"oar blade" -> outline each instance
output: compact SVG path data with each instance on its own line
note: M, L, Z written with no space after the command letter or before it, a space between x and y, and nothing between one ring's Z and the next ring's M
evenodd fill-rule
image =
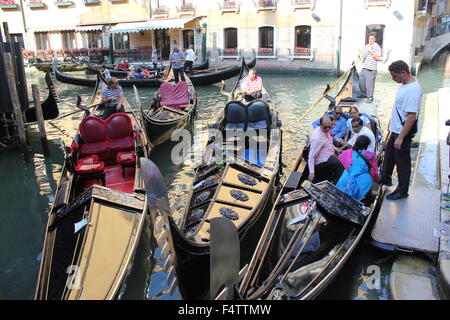
M170 207L169 203L165 184L164 179L159 169L151 160L144 158L140 158L141 170L143 177L146 192L148 203L150 210L160 209L166 214L170 215Z
M236 227L229 219L221 217L210 219L210 298L215 299L219 291L225 286L228 290L228 294L226 299L233 299L234 288L239 280L240 250L239 238Z

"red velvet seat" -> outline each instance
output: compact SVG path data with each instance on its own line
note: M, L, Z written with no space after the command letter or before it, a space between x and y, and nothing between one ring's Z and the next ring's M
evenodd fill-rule
M116 157L116 162L121 165L122 171L122 177L125 178L125 168L130 167L135 167L136 159L136 153L133 151L128 151L124 152L119 152Z
M75 171L77 175L77 180L76 185L81 185L81 182L94 179L100 179L103 186L107 185L106 184L104 168L104 163L102 162L88 163L84 163L82 162L77 164Z
M80 124L79 130L81 138L83 142L80 149L80 156L86 156L96 154L100 154L105 153L108 149L108 145L107 141L108 137L104 122L103 120L97 117L89 116L84 118Z
M131 118L127 114L123 113L115 113L108 117L105 121L107 131L109 139L108 142L108 149L113 152L134 149L134 141L132 137L133 130L133 126Z
M89 156L84 158L82 158L77 161L77 165L80 164L91 164L98 163L99 161L99 156L94 154L94 155Z

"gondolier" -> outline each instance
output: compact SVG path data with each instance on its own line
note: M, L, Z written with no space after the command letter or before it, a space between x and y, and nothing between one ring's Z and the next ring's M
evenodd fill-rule
M193 49L193 45L189 45L189 49L186 50L185 55L184 71L187 72L187 69L189 69L189 74L192 74L193 67L193 63L197 58Z
M372 32L369 36L369 42L360 52L359 57L363 63L363 68L360 74L359 84L361 92L361 96L358 98L367 98L366 103L373 103L373 96L377 71L377 61L381 61L381 55L382 51L380 46L376 42L376 34Z
M103 111L101 117L104 119L108 118L112 114L118 112L124 112L123 101L125 100L122 87L120 86L118 81L116 77L111 77L106 88L103 89L101 94L102 98L101 103L104 104Z
M417 124L422 98L422 89L416 78L412 76L409 70L409 66L403 61L399 60L392 63L388 68L393 80L398 83L402 83L397 92L392 110L389 128L391 134L386 144L386 151L385 160L382 177L380 182L387 185L392 185L391 176L396 165L399 183L395 191L387 195L385 199L392 200L396 200L408 197L409 186L411 171L411 160L410 149L412 139L417 131Z
M185 58L183 52L179 51L178 45L174 43L173 50L170 54L169 59L173 64L172 67L176 83L179 82L180 77L181 77L181 81L185 81L184 74L184 60Z

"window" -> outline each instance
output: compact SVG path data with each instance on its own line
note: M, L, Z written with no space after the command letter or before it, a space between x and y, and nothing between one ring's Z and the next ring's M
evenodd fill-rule
M308 53L308 55L311 48L311 26L297 26L299 27L295 27L295 53L297 54L304 53Z
M366 31L365 44L369 43L368 42L369 35L373 33L376 35L376 42L381 46L379 47L383 48L383 38L385 25L377 24L373 24L375 25L367 25L366 27Z
M119 34L115 34L114 37L114 49L129 49L130 47L129 37L129 33L123 33Z
M91 48L102 48L103 46L102 32L100 31L89 31L88 33L87 31L88 47Z
M184 49L188 49L189 47L189 45L194 45L194 31L192 30L183 30L183 43Z
M274 28L272 27L260 27L259 30L259 49L272 49L273 51L274 45Z
M45 50L49 48L48 38L48 34L45 32L37 32L39 33L35 33L36 45L37 50Z
M238 33L237 28L225 28L224 31L224 49L237 49L238 45Z
M63 49L74 49L77 47L75 37L75 32L73 31L66 31L68 32L63 32L61 33L62 37L62 43Z

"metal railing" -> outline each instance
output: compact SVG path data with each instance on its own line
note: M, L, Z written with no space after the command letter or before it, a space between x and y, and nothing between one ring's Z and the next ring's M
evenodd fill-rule
M276 0L254 0L256 8L259 10L275 10L276 8Z
M446 21L446 22L429 28L426 38L426 40L430 40L430 39L450 32L450 21Z

